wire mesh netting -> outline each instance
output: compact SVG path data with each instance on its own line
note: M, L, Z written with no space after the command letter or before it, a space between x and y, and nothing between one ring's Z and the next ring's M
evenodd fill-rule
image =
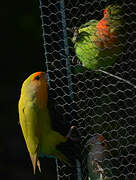
M74 150L74 147L70 147L65 150L72 156L73 162L73 166L70 168L58 161L57 166L58 180L80 180L109 179L132 180L136 180L136 114L136 70L135 72L136 63L135 59L136 55L136 44L135 37L136 31L134 30L135 22L135 14L132 10L136 3L124 1L120 2L120 6L124 11L123 18L125 21L123 28L127 32L122 34L122 30L119 34L125 36L125 41L122 43L124 47L121 53L117 54L117 58L116 62L109 66L106 70L101 68L90 70L88 68L84 68L80 71L82 65L77 56L72 39L74 33L73 28L78 27L92 19L99 20L103 18L103 10L112 3L105 0L91 0L79 1L71 0L67 1L59 0L40 0L41 17L42 21L44 45L45 51L46 65L49 78L49 89L52 99L57 102L57 109L63 116L64 124L69 127L73 125L77 126L80 133L81 139L80 143L81 151ZM96 153L102 157L97 157ZM118 1L112 1L113 4ZM112 57L114 50L111 54Z

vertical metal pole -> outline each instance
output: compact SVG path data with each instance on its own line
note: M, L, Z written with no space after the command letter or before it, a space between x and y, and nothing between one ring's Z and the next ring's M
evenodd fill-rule
M72 100L73 100L74 97L73 96L72 80L71 75L71 70L69 56L69 52L68 41L66 27L66 19L64 5L64 0L60 0L60 8L61 16L62 24L63 34L64 46L65 56L66 64L67 76L68 80L69 94Z
M82 180L82 176L81 167L80 163L78 159L76 159L76 163L77 171L77 180Z
M43 43L45 54L44 52L45 56L45 64L47 69L48 81L49 87L50 85L50 79L48 71L49 67L48 69L48 61L47 54L46 43L46 39L44 38L45 34L45 29L43 17L44 13L43 15L42 4L42 0L39 0L40 6L41 16L42 26L43 38L43 42L45 43Z
M66 28L67 28L66 25L66 19L64 5L64 0L60 0L60 7L62 22L63 34L64 46L65 56L66 64L67 76L68 80L69 94L71 98L72 102L74 98L72 85L71 70L69 56L68 40ZM76 159L77 176L77 180L82 180L81 170L80 161L79 163L78 159Z
M66 20L64 4L64 0L59 0L57 4L56 3L56 7L58 7L57 11L60 12L60 16L58 15L61 21L61 29L63 34L60 37L63 41L61 45L62 50L64 50L64 53L62 53L58 54L62 57L61 59L65 62L66 74L68 82L68 87L69 91L68 93L72 103L74 98L72 84L71 70L69 57L69 51L68 40L66 28ZM48 41L49 40L45 39L46 32L45 25L45 21L43 17L45 16L44 11L42 9L44 6L42 2L42 0L39 0L40 4L41 16L42 23L43 37L44 44L45 56L46 62L47 72L49 71L48 62L48 50L46 46L47 43L46 40ZM80 163L77 159L76 161L77 177L78 180L81 180L81 170ZM57 180L59 180L60 179L59 174L58 163L56 159L56 166L57 176ZM48 80L50 84L50 78L48 73ZM57 32L57 29L56 30Z

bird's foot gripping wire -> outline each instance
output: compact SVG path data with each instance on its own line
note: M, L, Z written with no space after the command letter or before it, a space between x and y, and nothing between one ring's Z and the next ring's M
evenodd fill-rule
M82 64L80 60L75 56L73 56L71 60L71 62L73 65L77 65L82 66Z
M67 135L66 134L66 138L71 139L73 141L80 141L80 138L79 137L75 137L73 133L73 129L74 131L75 129L80 137L80 133L76 126L71 126L71 127Z

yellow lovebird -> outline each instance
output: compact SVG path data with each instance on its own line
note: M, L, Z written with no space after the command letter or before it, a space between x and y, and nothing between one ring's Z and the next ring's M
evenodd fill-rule
M50 157L56 157L61 161L62 161L68 165L70 165L67 158L56 148L56 146L67 141L70 136L72 128L70 130L67 136L66 137L62 135L58 132L53 130L52 127L51 120L48 109L48 89L47 74L44 72L38 72L31 74L24 82L22 86L20 99L19 102L19 120L22 130L27 147L30 155L33 167L34 175L36 170L36 164L38 167L41 172L40 163L38 159L39 155L44 155Z

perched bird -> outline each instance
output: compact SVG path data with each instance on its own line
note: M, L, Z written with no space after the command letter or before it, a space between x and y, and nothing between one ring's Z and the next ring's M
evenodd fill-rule
M106 142L105 141L104 137L100 135L95 135L91 139L90 138L86 144L87 150L88 148L87 162L88 176L88 180L110 180L111 178L112 172L111 174L111 169L108 157L108 146Z
M81 62L83 67L84 67L90 70L98 70L99 68L103 68L105 69L116 61L117 58L123 50L125 39L126 39L125 34L124 21L123 16L123 12L120 5L115 4L113 4L106 7L103 12L103 17L100 21L96 20L91 20L88 22L82 25L78 28L74 27L74 34L72 40L74 44L75 53L78 58Z
M38 159L39 156L43 156L44 155L50 157L56 157L61 161L62 161L68 165L70 165L70 164L64 154L59 151L56 146L62 143L65 143L70 136L71 136L71 132L74 127L72 126L67 136L64 136L58 132L53 130L52 128L52 124L50 116L48 109L48 86L47 77L46 73L42 72L38 72L31 74L24 82L22 86L20 99L19 100L19 120L22 130L27 147L30 155L33 167L34 172L35 174L36 169L36 165L38 166L39 170L40 171L41 171L40 167L40 163Z

